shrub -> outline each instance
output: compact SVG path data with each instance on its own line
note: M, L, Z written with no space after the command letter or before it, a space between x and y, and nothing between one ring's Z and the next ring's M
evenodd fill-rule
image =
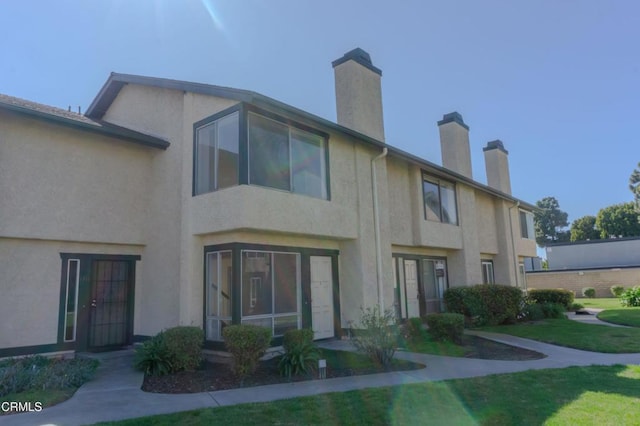
M615 285L611 286L610 290L613 296L619 298L625 290L623 286L619 285Z
M570 307L574 300L574 293L571 291L563 289L533 289L528 291L528 295L531 300L536 303L559 303L564 305L568 310Z
M414 318L409 318L404 326L404 333L405 337L413 341L418 340L422 336L423 324L423 319L419 317L412 317Z
M570 310L574 312L576 312L582 310L584 307L585 306L579 303L573 303Z
M301 330L290 330L286 332L284 336L283 345L285 352L278 365L281 375L285 376L290 378L293 375L305 374L315 370L315 366L319 358L319 352L313 342L313 331L309 329L303 329Z
M622 306L633 307L640 306L640 286L636 286L628 289L623 292L620 298Z
M582 293L583 297L591 298L595 298L595 294L596 294L595 288L591 287L586 287L582 289Z
M263 327L248 324L228 325L223 331L223 335L226 347L233 357L233 367L237 376L243 379L248 375L254 372L258 365L259 359L264 355L270 344L271 340L271 330Z
M521 290L516 287L493 284L481 284L470 287L452 288L445 291L444 297L447 308L450 312L461 314L469 318L477 325L496 325L506 323L514 323L520 314L523 296Z
M426 316L426 322L429 328L429 332L435 340L447 340L458 343L461 342L464 329L464 317L462 314L454 313L443 313L439 314L430 314Z
M173 371L173 367L169 351L165 341L165 336L164 332L160 332L155 336L145 342L135 350L135 359L134 364L137 369L143 371L146 375L153 376L161 376L169 374Z
M289 351L293 348L299 345L308 344L313 344L313 329L296 329L285 332L283 339L283 347L285 351Z
M68 360L47 358L39 356L3 361L0 367L0 397L10 394L23 392L37 389L41 390L75 388L80 386L91 379L94 375L99 361L87 359L72 359Z
M393 310L381 311L380 307L377 305L372 308L361 309L361 317L359 327L353 330L353 343L358 350L365 353L371 357L371 359L386 367L394 357L398 335L395 314Z
M198 327L188 326L180 326L167 329L164 333L164 340L171 363L171 371L174 372L186 370L188 371L197 369L202 361L202 346L204 338L204 334L202 329Z
M545 318L566 318L565 313L566 309L564 305L559 303L550 303L548 302L540 304L543 313Z
M521 315L521 319L527 321L538 321L544 319L545 315L541 304L536 303L529 299L523 305Z

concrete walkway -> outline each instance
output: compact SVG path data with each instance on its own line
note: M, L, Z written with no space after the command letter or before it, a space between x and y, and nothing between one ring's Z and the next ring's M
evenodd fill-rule
M398 352L396 357L425 364L426 368L419 370L281 384L247 388L178 395L145 393L140 389L143 379L143 374L132 369L133 351L122 351L105 355L95 379L81 387L72 398L61 404L38 412L7 416L0 416L0 425L81 425L104 421L110 421L211 407L225 406L251 402L263 402L325 393L377 387L516 372L534 369L559 368L574 366L627 364L640 364L640 354L607 354L590 352L561 347L507 335L475 331L468 333L546 354L544 359L524 361L499 361L438 356L403 352ZM354 350L349 341L322 342L323 347L344 350Z
M582 310L588 313L586 314L578 314L571 312L567 313L567 317L570 319L589 324L603 325L615 327L630 328L624 325L615 324L608 322L603 321L597 318L597 314L603 311L605 309L586 308Z

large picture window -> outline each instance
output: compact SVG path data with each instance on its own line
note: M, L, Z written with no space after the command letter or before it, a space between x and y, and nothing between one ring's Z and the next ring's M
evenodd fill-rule
M325 149L325 139L318 135L292 127L250 112L249 117L249 183L293 192L323 199L327 199L326 180Z
M287 253L252 251L242 251L242 282L241 286L242 310L242 323L257 325L270 328L275 336L280 336L290 329L297 329L300 325L300 255L296 253Z
M220 252L211 252L206 254L206 336L207 340L222 341L222 331L226 325L231 324L232 316L232 254L229 250Z
M448 182L427 176L423 176L423 194L424 200L425 218L429 220L456 225L458 224L455 187L453 183Z
M236 185L238 184L239 166L239 113L235 112L200 127L196 128L196 149L195 194L201 194Z

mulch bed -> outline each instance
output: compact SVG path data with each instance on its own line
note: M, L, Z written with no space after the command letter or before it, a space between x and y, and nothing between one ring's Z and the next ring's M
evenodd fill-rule
M311 375L303 376L295 376L289 379L280 375L278 368L279 357L261 362L256 372L247 377L242 384L231 370L231 366L227 363L215 362L204 362L200 370L189 372L182 372L160 377L145 376L142 391L158 393L192 393L257 386L298 381L313 380L316 376ZM503 360L527 360L544 358L543 354L491 341L475 336L465 336L462 345L467 351L465 357L472 358ZM327 366L327 378L363 375L383 372L412 370L424 368L425 365L398 360L396 364L386 369L382 367L376 368L356 369L352 368L338 369Z

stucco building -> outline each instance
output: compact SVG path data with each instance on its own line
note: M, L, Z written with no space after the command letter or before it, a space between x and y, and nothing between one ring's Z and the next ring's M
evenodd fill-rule
M439 123L443 167L385 144L381 94L381 74L367 53L357 48L333 62L338 116L337 124L253 92L195 83L112 73L84 116L7 96L0 97L0 289L0 356L71 351L102 350L120 347L179 324L202 326L206 333L206 348L220 348L222 327L231 323L252 323L270 328L277 337L289 328L312 327L317 339L338 336L359 318L360 308L380 304L406 318L440 310L442 293L447 287L489 282L525 286L523 258L535 256L531 212L535 207L511 195L507 153L501 141L488 142L485 152L488 186L472 180L468 127L459 113L446 114Z

